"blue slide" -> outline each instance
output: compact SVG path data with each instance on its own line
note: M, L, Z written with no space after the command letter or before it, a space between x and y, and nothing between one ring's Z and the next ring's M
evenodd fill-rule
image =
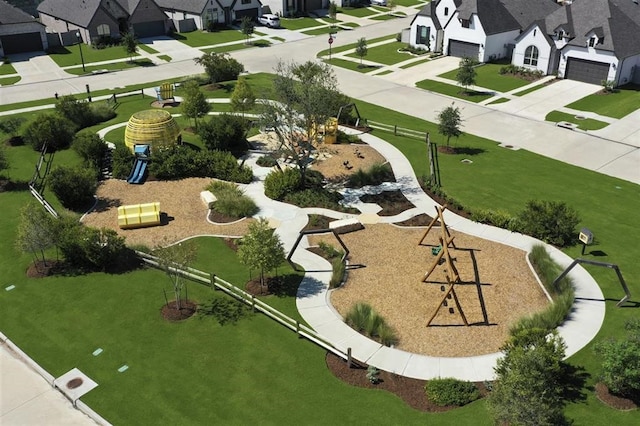
M146 171L147 165L146 161L140 159L136 159L131 173L127 179L127 182L131 184L138 184L143 183L144 178Z

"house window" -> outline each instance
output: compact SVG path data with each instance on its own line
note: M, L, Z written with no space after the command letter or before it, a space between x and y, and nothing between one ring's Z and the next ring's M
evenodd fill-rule
M429 40L430 31L430 27L426 26L417 26L416 39L416 44L420 44L424 45L428 44Z
M597 38L594 36L589 39L588 44L589 47L594 47L597 43Z
M444 9L444 15L447 16L448 16L449 10L448 6L447 8L446 6Z
M110 28L108 24L102 24L97 26L97 32L99 36L110 36Z
M537 29L534 29L533 34L534 38L535 37L537 33Z
M470 20L463 20L465 19L461 20L461 24L463 28L469 28L470 24Z
M535 66L537 66L538 61L539 51L537 47L533 46L530 46L526 48L524 58L524 65Z
M241 0L241 4L247 5L245 4L251 4L252 0Z

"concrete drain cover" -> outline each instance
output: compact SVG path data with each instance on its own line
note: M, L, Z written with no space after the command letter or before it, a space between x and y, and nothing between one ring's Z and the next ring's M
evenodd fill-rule
M69 389L75 389L79 387L83 384L83 382L82 378L75 378L66 383L66 387Z

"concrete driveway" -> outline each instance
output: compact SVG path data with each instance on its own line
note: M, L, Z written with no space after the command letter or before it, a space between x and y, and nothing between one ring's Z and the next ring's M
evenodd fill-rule
M62 70L55 61L44 52L31 52L27 53L8 55L12 65L21 77L21 80L16 84L27 84L31 83L69 78L71 75Z

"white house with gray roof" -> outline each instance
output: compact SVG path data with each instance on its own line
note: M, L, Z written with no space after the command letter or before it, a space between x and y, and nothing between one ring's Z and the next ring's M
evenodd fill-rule
M260 0L154 0L172 21L175 29L180 32L186 32L198 29L205 29L208 22L225 25L229 25L236 21L241 20L244 16L248 16L256 20L261 13L262 4Z
M598 84L603 80L611 80L618 86L632 81L640 82L640 7L637 0L575 0L563 7L550 0L434 0L419 12L411 23L410 44L453 56L470 57L485 62L501 58L510 58L513 64L572 79Z
M0 0L0 58L10 54L22 53L34 51L44 51L48 46L46 34L44 26L33 17L18 8L11 5L4 0Z

